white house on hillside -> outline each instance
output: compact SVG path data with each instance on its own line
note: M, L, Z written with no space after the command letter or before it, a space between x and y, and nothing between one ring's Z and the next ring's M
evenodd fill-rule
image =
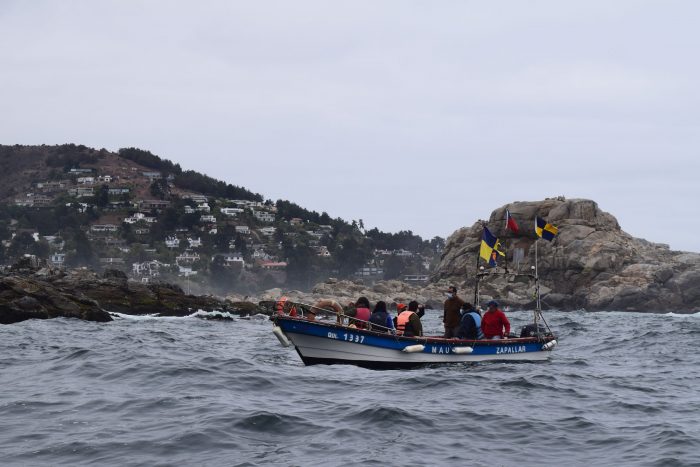
M177 237L173 236L167 236L165 240L166 247L171 248L178 248L180 244L180 240Z

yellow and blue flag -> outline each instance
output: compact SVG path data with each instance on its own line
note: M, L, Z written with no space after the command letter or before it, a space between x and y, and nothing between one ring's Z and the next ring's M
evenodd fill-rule
M489 265L493 267L497 266L497 255L506 256L500 249L500 242L485 226L484 228L480 251L480 257L486 261Z
M535 229L537 236L551 242L558 233L558 228L553 225L548 223L543 219L536 216Z

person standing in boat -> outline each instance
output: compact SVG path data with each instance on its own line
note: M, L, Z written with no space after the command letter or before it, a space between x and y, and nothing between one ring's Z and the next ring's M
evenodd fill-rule
M462 314L459 331L456 338L472 340L484 339L484 335L481 328L482 318L478 311L469 302L462 305L461 312Z
M388 314L386 302L382 301L378 301L375 305L369 320L370 324L370 329L380 332L392 332L394 329L394 325L392 317Z
M366 329L367 323L370 319L371 315L369 300L365 297L360 297L357 301L355 305L355 312L354 319L352 321L355 326L360 329Z
M418 301L411 301L408 305L408 309L400 313L397 318L397 324L396 331L397 335L402 335L408 337L417 337L423 335L422 323L417 313L418 307Z
M481 325L484 336L487 339L501 339L507 337L510 332L510 323L504 312L498 308L499 305L497 301L491 300L488 304L488 308L483 317Z
M445 330L444 338L449 338L456 337L459 330L461 317L460 311L464 301L457 296L457 288L454 286L449 286L447 293L447 299L444 303L444 307L443 322Z

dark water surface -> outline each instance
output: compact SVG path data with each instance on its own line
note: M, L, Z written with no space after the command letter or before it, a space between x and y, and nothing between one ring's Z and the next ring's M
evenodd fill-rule
M348 366L303 366L294 350L280 347L267 320L208 321L196 318L125 318L105 325L64 319L29 321L0 328L0 466L67 465L129 466L358 465L644 465L655 466L700 465L700 316L573 312L545 315L562 338L548 363L454 365L406 371L374 371ZM424 319L429 330L439 328L438 312L430 312ZM523 325L530 314L509 312L513 324Z

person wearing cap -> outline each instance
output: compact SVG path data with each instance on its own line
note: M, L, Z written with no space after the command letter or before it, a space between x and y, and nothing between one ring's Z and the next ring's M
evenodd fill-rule
M492 300L488 303L488 307L482 319L481 326L485 339L501 339L508 336L510 332L510 323L504 312L498 308L499 305L497 301Z
M444 338L451 338L456 337L460 326L461 315L460 311L464 301L457 296L457 288L454 286L449 286L447 293L447 299L444 303L444 307L443 322L445 330Z
M408 309L400 313L397 318L397 322L396 331L397 335L402 335L408 337L413 337L422 336L423 334L422 324L417 314L418 306L418 301L411 301L408 305Z
M469 303L465 303L462 307L462 316L460 324L460 328L456 338L473 340L484 339L484 335L481 328L482 317L476 309L474 309L473 305Z
M407 309L407 305L403 303L399 303L395 306L397 307L396 315L393 319L393 327L396 328L397 326L398 315L400 314Z

